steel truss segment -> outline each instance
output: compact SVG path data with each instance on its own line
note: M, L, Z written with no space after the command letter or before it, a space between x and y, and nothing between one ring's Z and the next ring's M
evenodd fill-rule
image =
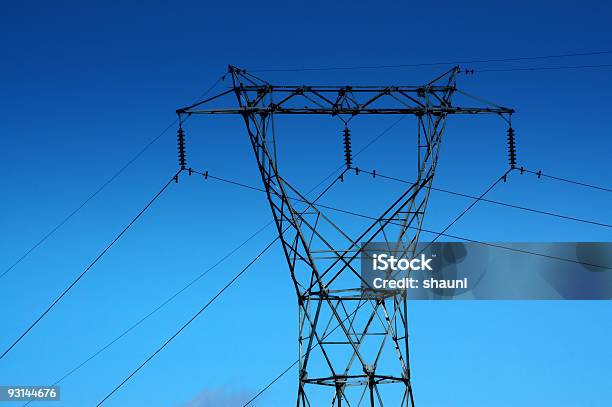
M190 106L177 110L178 114L254 114L267 115L272 114L317 115L345 115L349 116L364 115L442 115L465 114L496 114L508 116L515 112L511 109L490 103L486 106L453 106L446 96L457 90L455 80L459 67L451 69L428 83L418 86L355 86L337 85L333 86L273 85L238 68L230 66L229 71L233 81L232 89ZM234 91L242 101L239 108L201 108L206 104ZM426 99L431 99L438 103L425 103Z
M511 114L515 111L495 108L463 107L464 108L453 107L438 107L424 108L420 107L374 108L344 107L340 108L328 107L321 108L317 107L287 107L272 106L268 107L245 107L237 109L233 108L192 110L184 113L191 114L258 114L262 115L275 114L306 115L326 115L335 116L343 114L352 116L361 115L423 115L430 114L436 116L454 114Z
M297 406L323 405L340 406L414 406L409 355L407 301L406 296L370 294L360 274L358 264L363 244L377 240L384 242L391 248L403 247L406 255L414 255L427 208L432 183L436 170L447 116L455 114L496 114L508 119L514 110L496 105L478 107L453 105L452 98L457 89L456 82L457 68L451 69L426 84L418 86L330 86L274 85L241 69L230 66L231 89L200 103L178 110L179 115L204 114L237 114L243 118L272 213L297 298L299 315L298 326L299 364ZM273 117L279 114L338 116L345 122L358 115L413 115L417 117L418 161L416 181L388 206L375 221L354 236L344 231L317 204L319 197L310 200L282 176L277 165L275 139L273 135ZM204 108L208 103L217 102L232 92L239 106L228 108ZM334 179L323 193L338 181Z

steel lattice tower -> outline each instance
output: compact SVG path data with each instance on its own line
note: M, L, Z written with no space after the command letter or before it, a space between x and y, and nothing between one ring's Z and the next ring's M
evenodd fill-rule
M177 110L179 117L197 114L235 114L243 117L271 209L295 290L299 312L299 380L297 406L325 405L414 406L409 357L407 295L375 294L364 290L359 268L361 249L365 243L380 241L403 248L413 255L418 241L437 164L447 116L455 114L497 114L509 123L513 110L495 105L484 107L459 107L452 104L459 67L454 68L422 86L279 86L273 85L243 70L230 66L231 89L197 104ZM418 123L418 169L413 176L415 181L374 220L358 234L351 236L331 220L317 204L283 178L277 165L275 139L270 135L274 115L325 115L343 118L361 115L415 115ZM231 93L236 95L237 108L203 108L204 105ZM349 128L344 128L347 170L352 169Z

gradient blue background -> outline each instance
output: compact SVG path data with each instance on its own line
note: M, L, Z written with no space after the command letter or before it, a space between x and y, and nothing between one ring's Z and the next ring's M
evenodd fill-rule
M191 103L223 73L228 63L247 68L371 65L465 60L607 50L610 46L612 6L603 2L500 3L482 2L393 3L389 2L309 2L247 3L235 2L141 2L84 6L82 2L3 4L0 15L1 149L0 172L2 176L0 267L5 269L172 121L175 108ZM429 302L412 304L411 317L413 380L418 406L610 406L612 307L609 302ZM81 282L0 364L0 384L50 384L272 219L264 195L218 183L192 179L173 186ZM297 357L297 309L280 249L275 247L214 305L107 403L111 406L179 406L196 399L192 405L235 405L273 378ZM611 177L610 68L554 71L486 73L460 78L461 88L514 109L520 164L552 174L609 186ZM108 243L176 169L175 128L171 130L122 175L48 241L0 281L0 346L4 349ZM275 235L272 227L135 331L62 383L62 406L93 406L187 319ZM493 117L450 117L435 185L477 195L506 168L505 125ZM610 241L609 229L523 213L482 203L449 232L486 241ZM258 173L239 117L208 121L201 118L188 123L190 165L258 186ZM342 163L339 125L284 121L279 132L284 169L305 190ZM517 175L491 193L494 199L610 223L611 194ZM415 84L446 70L447 66L425 68L260 74L271 81L299 83ZM408 118L359 157L358 165L409 179L414 167L396 154L413 154L413 139L405 139L405 150L392 143L403 134L413 135L415 124ZM434 193L426 226L439 231L471 201ZM610 55L515 63L470 64L474 69L611 63ZM297 377L294 370L265 393L257 406L293 405ZM352 208L376 210L384 204L375 194L363 195L360 184L351 180L342 188L359 196ZM368 122L354 136L355 149L362 147L392 121Z

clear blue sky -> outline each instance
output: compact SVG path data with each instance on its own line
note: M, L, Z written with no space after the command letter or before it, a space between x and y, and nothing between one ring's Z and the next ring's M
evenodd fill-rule
M252 3L234 2L140 2L84 6L82 2L4 4L0 19L1 136L3 197L0 201L0 267L2 271L175 119L174 110L194 100L224 73L228 63L247 68L383 65L545 55L610 50L612 6L603 2L507 3L448 1L433 5L384 2L304 2ZM419 406L610 406L612 306L609 302L429 302L412 304L411 317L414 394ZM50 384L191 280L272 218L264 195L218 183L191 179L172 186L143 218L0 364L0 384ZM193 325L108 401L108 406L181 406L195 398L194 406L240 400L256 391L297 358L297 308L282 253L276 246ZM549 71L484 73L460 78L461 88L517 110L513 121L518 137L519 163L548 173L611 186L610 68ZM171 129L123 174L50 239L0 281L0 348L4 349L108 243L176 169L175 129ZM186 320L275 235L271 227L157 314L62 383L62 406L93 406ZM435 185L477 195L506 168L505 125L495 118L450 118ZM610 241L610 230L480 204L450 230L456 234L487 241ZM196 120L188 124L188 156L192 166L258 186L258 174L240 119ZM342 162L340 133L328 124L285 121L278 126L284 169L305 190ZM493 199L611 223L612 194L516 176L491 193ZM270 81L299 83L414 84L435 76L447 66L420 68L318 72L262 73ZM415 124L407 119L359 158L358 165L409 179L414 165L388 151L402 134L412 134ZM427 226L440 231L470 201L434 194ZM467 65L476 69L612 63L612 55L592 57ZM293 370L266 393L258 406L293 405L298 375ZM389 125L390 120L370 121L353 135L356 150ZM328 201L362 190L349 181ZM358 198L353 207L379 209L379 200Z

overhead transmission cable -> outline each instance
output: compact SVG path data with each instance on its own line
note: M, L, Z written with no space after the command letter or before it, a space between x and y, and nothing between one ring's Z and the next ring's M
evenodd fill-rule
M246 239L223 256L211 266L198 275L152 310L119 334L113 339L93 353L84 360L75 366L52 384L52 386L56 386L66 379L107 349L124 337L143 323L149 318L159 311L192 286L221 264L249 242L256 237L274 222L270 221L254 232ZM24 406L28 405L34 400L29 400Z
M534 71L566 70L586 69L593 68L608 68L612 67L612 64L586 64L582 65L576 65L554 66L548 66L526 67L504 68L497 68L475 69L474 70L475 73L506 72Z
M50 304L6 350L0 355L0 359L4 358L47 314L52 310L55 306L87 273L117 242L162 194L177 178L182 170L179 170L176 174L172 176L154 196L126 226L121 231L75 279L70 283L54 301Z
M412 229L419 229L426 233L442 236L474 243L520 253L542 257L567 262L600 268L612 271L612 267L584 262L561 257L547 255L540 253L517 249L510 247L478 240L472 239L468 237L446 233L447 227L441 232L423 228L409 227ZM318 207L370 220L376 220L377 218L357 212L319 203ZM209 171L208 178L218 180L235 186L246 187L249 189L263 192L263 190L256 187L250 186L220 177L212 177ZM451 222L454 223L468 212L464 211L456 218ZM293 200L300 201L300 199L295 197L289 197ZM390 222L390 224L403 225L399 223ZM484 201L484 197L479 200ZM470 208L474 206L472 204Z
M2 278L19 264L56 232L61 228L73 217L80 211L93 199L107 187L148 150L153 145L171 128L178 122L178 118L171 123L160 133L149 141L133 156L109 178L103 183L77 207L46 233L41 238L22 254L22 255L0 274L0 279ZM202 99L220 83L223 77L221 77L216 81L196 100Z
M500 201L489 199L482 197L480 200L484 202L520 210L559 218L603 227L612 228L612 224L606 223L559 214L553 212L535 209L519 205L512 204ZM407 184L412 184L410 181L392 176L387 176L378 172L375 173L359 168L359 173L365 173L370 175L374 175L378 178L380 178ZM478 199L476 196L437 187L430 187L431 190L457 196L473 199ZM598 187L594 187L600 189L605 189ZM524 172L528 172L526 169ZM592 187L594 186L588 185L588 186Z
M427 246L420 252L422 252L426 249L432 244L440 237L444 235L446 231L447 231L457 222L479 202L503 180L505 181L507 176L514 168L510 168L500 177L499 177L482 193L471 203L458 215L433 239L429 242Z
M537 171L530 170L522 167L518 169L520 171L536 175L539 178L543 177L563 182L581 186L594 189L600 190L606 192L612 192L612 188L599 186L592 184L566 178L551 175L543 173L541 170Z
M445 61L416 63L404 64L370 65L341 66L306 67L300 68L296 67L280 68L267 68L248 70L251 72L293 72L316 71L353 70L381 69L394 68L427 67L433 66L467 64L502 62L511 62L533 60L543 60L586 56L607 55L612 54L612 50L604 50L604 51L569 53L523 57L498 58L480 59L465 60Z
M451 195L463 197L475 200L519 210L558 218L566 220L599 226L608 228L612 228L612 224L560 214L554 212L541 210L513 204L501 201L473 195L438 187L432 187L428 188L434 191ZM266 192L263 188L252 186L230 179L216 176L207 171L208 178L241 187L261 192ZM359 173L373 175L377 178L387 179L393 181L412 185L414 182L399 178L385 175L377 171L373 172L359 168ZM202 174L200 171L192 170L195 173ZM593 187L592 185L584 184L580 183L583 185ZM606 189L599 187L594 187L600 189ZM320 203L319 206L323 207Z
M186 322L170 337L159 347L151 354L135 369L97 404L97 407L101 406L106 401L126 383L169 344L201 314L225 291L239 278L266 252L271 248L274 243L280 239L280 237L276 237L238 273L227 283L195 314Z
M55 226L50 230L39 240L34 244L6 269L0 274L0 278L3 277L13 269L35 250L57 231L93 199L118 177L135 161L145 152L171 128L175 125L178 119L176 119L166 127L162 132L152 139L106 181L90 195L77 207L64 218Z

